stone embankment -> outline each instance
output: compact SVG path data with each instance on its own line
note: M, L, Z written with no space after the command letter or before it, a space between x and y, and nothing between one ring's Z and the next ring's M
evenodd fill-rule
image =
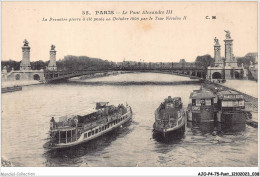
M20 80L18 81L2 81L1 87L3 88L8 87L20 86L24 86L35 85L42 84L44 83L36 80Z

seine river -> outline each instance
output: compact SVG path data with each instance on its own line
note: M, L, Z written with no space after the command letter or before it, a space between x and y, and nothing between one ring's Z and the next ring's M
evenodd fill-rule
M162 141L153 135L152 127L154 122L154 111L167 96L171 95L172 97L181 96L185 108L189 102L189 95L195 89L199 89L200 85L197 83L184 84L180 81L189 81L189 78L165 74L145 73L131 73L87 80L74 79L66 83L52 84L47 84L24 87L22 91L10 93L2 94L2 155L16 166L98 166L102 167L107 166L160 166L181 167L236 166L257 166L257 159L258 155L257 146L257 129L248 126L244 127L231 127L229 133L224 133L217 136L212 136L212 131L215 129L213 125L195 125L187 124L185 135L179 139L174 140L167 142ZM97 101L108 101L112 104L127 103L131 106L134 114L132 122L128 126L122 127L113 132L98 139L74 148L63 150L48 151L42 147L47 141L49 126L49 121L52 116L57 117L93 109ZM222 128L218 126L218 130Z

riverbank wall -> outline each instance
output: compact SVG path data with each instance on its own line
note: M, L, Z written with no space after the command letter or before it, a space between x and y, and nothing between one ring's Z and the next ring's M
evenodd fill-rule
M22 81L24 80L20 80L18 81L2 81L1 86L1 88L11 87L18 86L28 86L33 85L44 84L44 82L42 82L35 80L26 80Z

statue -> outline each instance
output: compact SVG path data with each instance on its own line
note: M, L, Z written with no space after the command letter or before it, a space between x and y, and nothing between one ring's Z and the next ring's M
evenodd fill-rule
M219 40L215 37L214 39L215 45L219 45Z
M24 44L24 46L28 46L29 43L25 38L23 42Z
M51 50L55 50L55 45L51 45Z
M227 30L223 30L226 32L226 39L231 39L230 32L229 30L225 31Z

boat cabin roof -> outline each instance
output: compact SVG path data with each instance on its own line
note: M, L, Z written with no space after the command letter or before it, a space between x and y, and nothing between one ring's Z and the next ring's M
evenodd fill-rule
M205 88L199 90L195 90L190 94L190 98L193 99L210 99L215 97L214 93L211 91L207 89L203 89Z
M77 113L68 114L64 116L58 117L58 122L63 122L69 120L67 119L71 119L81 117L88 115L93 115L97 112L99 112L95 109L87 109L89 110L85 110L80 112L76 114Z
M163 101L159 107L160 110L167 108L167 107L166 105L170 103L170 105L171 103L173 107L169 107L172 108L179 108L182 104L181 97L176 97L172 98L171 96L167 96L169 97L165 99L164 102Z
M116 107L113 105L108 105L107 106L108 102L99 102L99 104L104 105L105 105L104 107L100 107L97 109L90 109L79 112L81 113L66 115L67 116L58 117L58 122L65 122L69 120L70 119L76 119L80 122L84 122L83 121L86 123L96 121L99 115L101 115L103 111L107 109L110 110L116 110ZM121 106L123 106L122 104ZM101 104L102 103L104 104Z
M244 98L244 96L238 92L231 90L223 90L225 91L221 91L217 93L218 98L221 100L243 100Z

